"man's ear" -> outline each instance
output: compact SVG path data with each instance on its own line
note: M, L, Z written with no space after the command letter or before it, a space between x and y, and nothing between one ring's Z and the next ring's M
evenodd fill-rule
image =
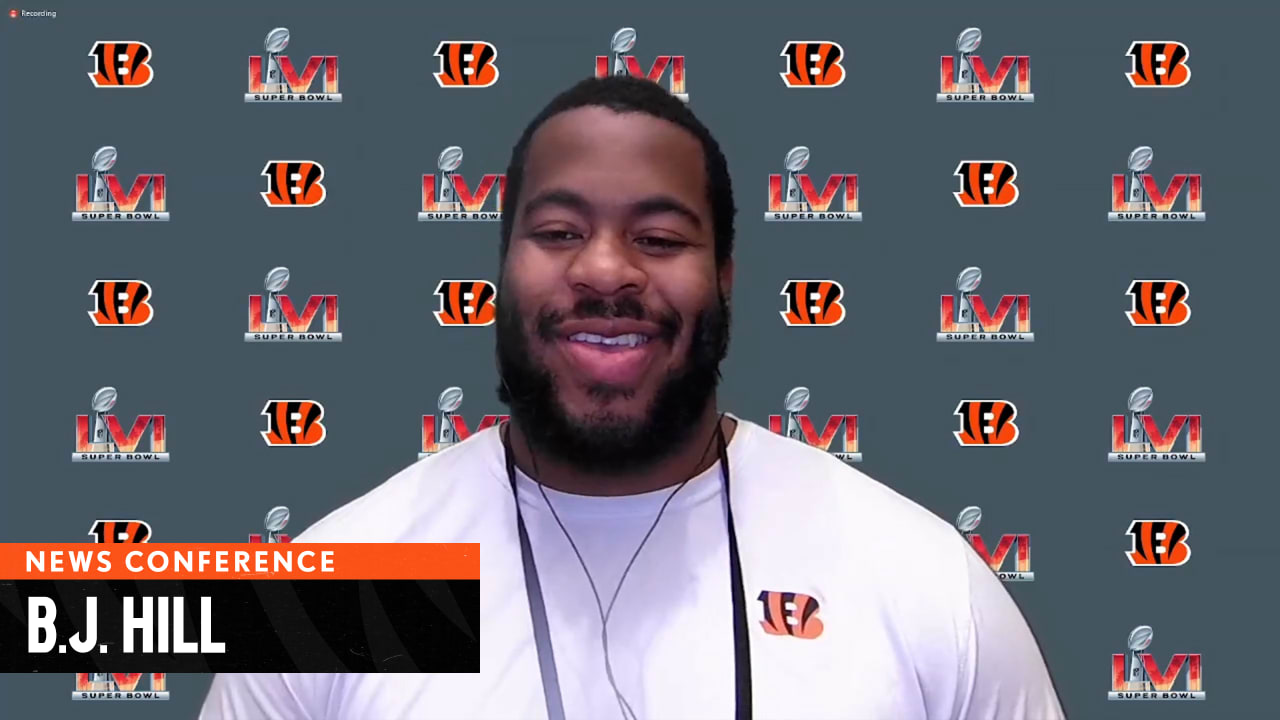
M718 268L717 273L720 289L727 302L731 299L733 287L734 271L734 262L732 257L726 259L722 265Z

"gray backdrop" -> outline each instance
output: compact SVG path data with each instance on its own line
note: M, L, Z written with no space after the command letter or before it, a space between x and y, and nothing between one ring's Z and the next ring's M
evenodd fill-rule
M503 170L519 130L548 98L589 72L619 26L638 28L636 55L685 54L691 105L719 138L731 164L739 208L734 337L720 403L762 424L792 386L809 385L816 423L837 412L860 415L865 471L950 520L968 503L984 507L983 533L1030 532L1036 581L1009 588L1036 630L1071 718L1254 718L1274 677L1261 662L1275 646L1274 469L1261 460L1275 433L1263 427L1262 389L1274 397L1274 342L1258 314L1273 307L1274 226L1262 219L1276 189L1272 28L1280 12L1261 3L1035 3L1035 7L828 3L714 8L658 1L627 5L335 3L61 3L57 19L5 19L3 27L3 296L5 309L0 541L85 541L94 518L145 518L159 541L243 541L273 504L291 506L295 533L415 460L421 419L446 384L464 387L466 420L502 411L493 394L492 329L439 328L432 289L441 278L495 278L497 223L417 223L420 179L446 144L464 147L466 179ZM73 418L103 384L120 389L120 414L165 413L172 459L168 465L72 465ZM165 172L172 220L166 224L72 224L73 177L104 144L120 148L119 173ZM1109 178L1138 144L1153 145L1160 182L1176 171L1203 173L1205 224L1108 224ZM858 173L865 221L859 224L765 224L766 178L797 143L812 148L811 174ZM1108 421L1138 384L1155 388L1154 415L1203 414L1206 464L1108 465ZM343 343L325 346L244 344L246 300L274 265L292 268L291 297L338 293ZM936 344L938 298L967 264L984 268L983 296L1030 293L1035 344ZM1109 661L1136 624L1152 624L1160 662L1179 651L1205 655L1205 703L1108 703ZM0 698L13 717L169 718L194 716L210 678L170 676L170 703L71 703L72 676L0 677ZM332 105L245 105L247 61L272 26L291 28L290 57L338 54L343 103ZM937 105L938 59L970 25L984 30L983 57L1030 54L1034 105ZM324 163L329 199L315 210L271 211L259 199L265 160L302 158ZM963 398L1004 398L1017 403L1022 437L1010 448L976 451L955 444L953 408ZM267 398L311 398L325 403L329 439L311 450L276 451L259 440ZM960 159L1005 159L1017 164L1022 197L1011 209L967 212L952 201ZM439 40L487 40L498 46L501 78L490 90L440 90L431 78ZM778 78L786 40L833 40L844 44L848 79L836 90L787 90ZM1177 278L1190 284L1193 316L1184 328L1130 328L1125 291L1132 278ZM141 90L94 90L86 76L94 40L146 40L153 49L154 82ZM1193 556L1183 568L1131 568L1125 531L1132 518L1177 518L1190 524ZM97 278L142 278L152 284L156 318L145 328L94 328L88 287ZM1190 46L1191 84L1172 91L1130 89L1125 52L1131 40L1178 40ZM785 280L838 279L850 314L838 328L785 328L778 315Z

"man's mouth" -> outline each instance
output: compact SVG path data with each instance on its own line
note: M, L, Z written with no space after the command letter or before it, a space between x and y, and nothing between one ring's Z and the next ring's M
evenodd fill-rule
M569 320L561 325L557 343L562 349L576 379L592 384L604 384L628 388L637 386L663 343L654 341L662 339L662 328L656 324L633 320L616 319Z
M614 336L607 336L584 332L580 332L569 336L568 341L572 343L582 343L609 348L635 348L648 342L652 339L647 335L639 333L630 333Z

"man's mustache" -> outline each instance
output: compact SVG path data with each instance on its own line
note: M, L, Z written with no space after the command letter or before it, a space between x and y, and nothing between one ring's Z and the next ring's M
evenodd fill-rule
M680 317L675 312L655 313L650 311L635 297L628 296L613 300L596 297L583 297L576 301L572 309L567 313L560 310L545 310L540 312L535 322L535 330L539 338L549 343L559 338L558 326L571 319L609 319L614 318L640 320L655 323L660 329L658 339L670 342L678 335L681 325Z

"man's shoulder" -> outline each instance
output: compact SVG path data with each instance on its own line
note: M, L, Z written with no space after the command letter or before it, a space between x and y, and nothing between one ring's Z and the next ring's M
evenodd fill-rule
M911 647L933 648L931 637L950 637L950 629L967 615L975 555L957 529L933 512L823 450L757 427L744 460L750 464L742 474L749 488L741 497L748 503L755 524L756 552L769 560L774 572L804 588L808 582L827 598L900 619L895 626ZM738 486L734 484L734 503L739 499Z
M438 536L431 526L442 510L459 519L467 516L469 511L483 508L493 497L501 495L503 487L494 471L500 446L496 427L476 433L465 441L439 453L420 460L405 468L372 490L335 510L310 527L295 540L301 542L404 542L425 541Z
M885 542L905 551L963 547L963 540L955 528L933 512L826 451L752 425L750 451L746 462L759 465L745 469L752 477L752 494L776 510L786 508L800 519L821 520L819 528L858 537L864 545L871 538L873 545Z

